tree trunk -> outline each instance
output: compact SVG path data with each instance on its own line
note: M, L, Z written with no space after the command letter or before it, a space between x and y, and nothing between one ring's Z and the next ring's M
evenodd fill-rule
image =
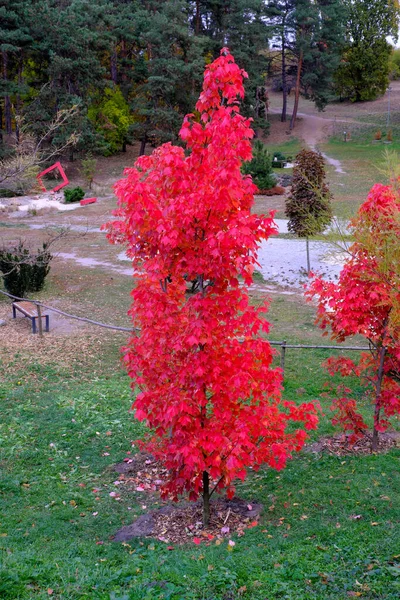
M282 105L281 122L286 122L287 116L287 84L286 63L285 44L284 31L282 37L282 59L281 63L282 73L282 95L283 93L282 100L283 100Z
M145 154L145 150L147 142L147 137L145 134L143 138L142 138L139 152L139 156L141 156Z
M381 408L380 399L381 390L382 386L382 382L384 374L384 362L386 351L386 347L382 346L380 350L380 359L378 371L378 377L376 386L375 403L374 418L373 435L371 449L372 453L376 451L378 447L378 431L377 426L379 426L380 412Z
M124 152L124 154L127 150L127 141L124 139L122 143L122 152Z
M11 103L9 95L4 95L4 108L5 128L6 134L11 135L12 133L12 122ZM4 50L2 51L3 67L3 78L4 82L8 82L8 53Z
M118 75L117 70L117 53L115 47L114 47L111 53L110 64L110 68L111 80L112 80L114 84L117 84Z
M200 32L200 0L196 0L196 7L195 26L195 35L198 36Z
M293 130L296 121L298 108L300 91L301 75L302 68L303 62L303 52L301 49L300 52L298 63L296 82L294 106L292 115L290 123L290 130Z
M18 144L20 141L20 135L19 118L21 114L22 110L22 103L21 99L20 92L22 85L23 78L22 74L23 64L23 59L20 55L18 66L18 93L16 97L16 120L15 124L16 138Z
M205 528L209 525L210 515L210 498L209 479L209 475L207 471L203 471L203 524Z
M307 274L309 274L311 270L310 259L309 243L309 239L310 238L306 237L306 246L307 264Z

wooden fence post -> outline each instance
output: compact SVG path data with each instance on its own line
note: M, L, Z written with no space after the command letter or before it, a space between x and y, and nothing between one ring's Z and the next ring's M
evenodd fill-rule
M280 365L284 376L285 364L286 344L287 343L286 340L283 340L281 344L281 354Z
M38 317L38 325L39 337L43 337L43 330L42 319L41 308L40 304L38 304L36 305Z

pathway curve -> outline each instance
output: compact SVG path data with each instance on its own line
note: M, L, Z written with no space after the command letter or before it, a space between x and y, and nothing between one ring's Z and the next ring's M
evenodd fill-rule
M340 119L320 116L302 112L298 112L297 115L302 119L296 123L295 133L313 150L319 150L319 144L325 141L328 136L328 128L332 127L333 123L358 123L360 122L353 119ZM346 173L340 161L329 156L325 153L321 152L327 163L333 166L336 172L343 174ZM280 109L276 108L270 108L270 112L274 114L280 114Z

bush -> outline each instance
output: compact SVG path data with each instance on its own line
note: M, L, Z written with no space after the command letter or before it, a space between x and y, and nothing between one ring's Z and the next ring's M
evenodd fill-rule
M260 190L267 190L271 188L275 185L276 181L275 175L273 173L271 156L267 149L260 140L257 140L254 145L252 160L243 164L243 172L248 175L252 176L254 182Z
M35 253L24 246L24 242L20 241L17 246L9 248L4 247L0 249L0 267L6 291L11 294L18 297L23 298L28 291L39 291L43 288L46 277L50 270L50 262L53 258L49 251L46 243Z
M263 195L269 196L276 195L282 195L285 193L285 189L281 186L278 185L266 190L260 190L260 193Z
M289 220L288 225L289 231L301 237L309 237L323 232L332 219L331 194L325 180L325 165L322 155L311 150L303 150L297 154L293 171L292 186L290 195L287 199L285 213Z
M76 188L69 189L65 189L64 191L64 195L65 203L73 203L78 202L84 198L85 193L81 187L74 187Z

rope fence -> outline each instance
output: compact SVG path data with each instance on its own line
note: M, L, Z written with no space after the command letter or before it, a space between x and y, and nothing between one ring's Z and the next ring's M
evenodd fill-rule
M122 331L131 333L134 331L140 331L140 329L135 327L130 328L107 324L89 318L71 314L51 306L45 304L35 299L21 298L4 291L0 289L0 294L17 301L25 301L30 302L36 306L38 314L39 331L39 335L42 336L42 327L41 308L47 309L66 317L84 322L100 327L117 331ZM269 339L269 343L273 346L280 347L280 366L283 372L285 371L286 351L289 349L318 349L337 350L360 351L368 351L371 347L361 346L346 346L324 345L294 344L289 343L285 340L279 341Z

